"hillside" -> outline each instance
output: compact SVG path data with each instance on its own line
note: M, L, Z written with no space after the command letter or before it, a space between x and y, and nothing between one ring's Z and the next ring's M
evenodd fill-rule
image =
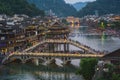
M80 10L87 5L87 2L79 2L74 4L73 3L74 8L78 11Z
M52 12L53 12L58 16L63 16L61 17L73 15L76 13L76 9L71 5L70 4L66 4L64 0L28 0L28 2L35 4L38 8L46 11L52 10Z
M91 15L95 14L96 9L97 10L99 14L99 15L110 14L111 13L116 14L120 14L120 0L96 0L96 1L88 3L84 8L77 13L77 16L81 17L87 15Z
M31 4L30 4L25 0L0 0L0 14L14 15L15 14L25 14L30 16L43 15L44 15L44 12L35 7L35 5Z

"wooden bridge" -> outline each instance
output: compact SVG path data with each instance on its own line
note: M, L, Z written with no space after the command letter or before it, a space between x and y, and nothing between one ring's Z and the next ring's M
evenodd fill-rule
M24 52L15 52L11 54L4 58L2 62L3 64L7 62L5 61L11 62L15 60L15 59L19 59L22 63L27 63L25 62L31 59L36 60L34 61L38 63L40 58L41 60L45 61L49 60L49 61L54 59L57 58L61 59L63 62L70 61L73 59L88 58L100 58L104 56L103 54L97 53L97 51L93 50L93 49L82 44L76 41L75 41L68 39L48 39L44 40L24 50L22 51ZM60 52L55 53L49 52L43 52L45 53L41 52L37 53L33 52L29 52L29 50L33 49L40 45L43 45L45 43L58 43L62 44L60 43L66 44L70 44L75 46L88 52L90 53L78 53L78 52L74 54L73 54L69 52L59 53Z
M17 52L10 54L10 55L3 59L2 63L4 63L2 64L6 63L6 61L12 62L13 61L17 59L21 60L22 63L27 63L25 62L31 59L40 60L38 59L45 61L50 61L56 58L58 58L62 60L63 62L70 61L73 59L88 58L100 58L104 56L103 54L82 54L78 53L74 54L66 53L26 53L28 52L24 53Z
M75 40L65 39L54 39L56 40L51 39L47 39L45 40L44 40L29 48L24 50L23 52L26 52L32 49L33 49L38 46L45 43L65 43L73 45L79 48L91 53L96 53L98 52L93 49L89 47L87 47L87 46L82 44L82 43L74 41Z

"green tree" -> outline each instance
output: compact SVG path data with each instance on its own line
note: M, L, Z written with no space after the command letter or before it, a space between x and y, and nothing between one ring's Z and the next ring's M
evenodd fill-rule
M112 80L120 80L120 74L112 74Z
M105 63L104 68L108 68L108 72L104 72L103 75L103 77L96 80L120 80L120 74L115 73L115 65L111 64L106 64Z
M30 4L25 0L0 0L0 14L14 15L15 14L25 14L31 16L35 16L39 15L44 16L44 11L38 9L35 5L31 4Z
M95 72L95 65L97 65L98 60L95 58L83 58L85 59L81 59L80 66L80 67L77 72L78 74L83 75L83 76L85 79L86 80L91 80Z
M112 22L111 28L116 30L120 30L120 21L116 21Z
M99 25L101 29L106 29L108 23L106 22L108 21L103 20L99 20L101 21L97 24Z
M66 19L62 19L62 23L66 24L67 26L69 24Z
M104 79L104 77L100 78L96 80L107 80L109 79Z

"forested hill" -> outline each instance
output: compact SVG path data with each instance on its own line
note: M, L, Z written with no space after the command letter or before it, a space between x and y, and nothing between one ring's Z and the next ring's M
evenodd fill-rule
M14 15L15 14L25 14L31 16L44 15L44 11L40 10L36 7L34 6L36 5L30 4L25 0L0 0L0 14Z
M88 2L78 2L72 5L77 9L78 12L80 10L87 5Z
M91 2L86 5L86 7L85 7L77 13L77 16L81 17L87 15L91 15L95 14L96 9L97 10L100 16L101 15L113 13L116 14L120 14L120 0L96 0L95 2Z
M63 16L61 17L68 16L76 14L76 10L72 5L68 4L66 4L64 0L28 0L28 2L33 3L40 9L47 11L52 10L52 12L53 12L58 16Z

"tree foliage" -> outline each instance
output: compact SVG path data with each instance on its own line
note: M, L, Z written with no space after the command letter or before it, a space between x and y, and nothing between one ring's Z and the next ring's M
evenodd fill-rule
M96 80L120 80L120 74L116 73L115 73L114 69L115 71L115 65L111 64L106 64L105 63L104 68L108 68L108 72L104 72L103 75L103 77Z
M98 24L101 29L105 29L107 26L107 24L108 22L104 20L100 20Z
M112 75L108 75L110 76L106 78L107 77L103 77L96 80L120 80L120 74L110 74ZM109 74L108 72L107 74ZM105 74L104 76L106 76Z
M44 11L38 9L38 7L37 9L35 5L31 4L30 4L25 0L0 0L0 14L14 15L15 14L25 14L30 16L43 15L44 15Z
M91 80L95 72L95 65L97 64L98 60L94 58L83 58L85 59L81 59L80 65L80 69L78 70L78 74L84 75L82 76L86 79L84 80Z
M120 30L120 21L115 21L110 24L112 24L111 27L113 29Z
M114 74L113 73L112 78L111 80L120 80L120 74Z

